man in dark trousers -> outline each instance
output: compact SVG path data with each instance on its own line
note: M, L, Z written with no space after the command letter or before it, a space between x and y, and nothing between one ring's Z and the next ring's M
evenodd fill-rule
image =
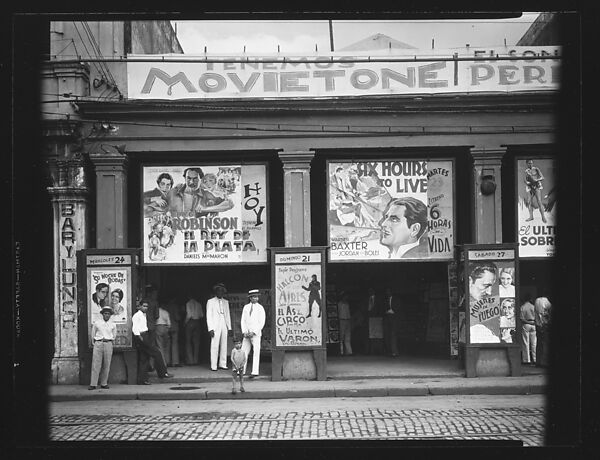
M146 314L146 319L148 331L149 342L156 346L158 349L158 342L156 332L156 323L159 315L158 289L154 285L150 284L146 286L146 296L148 307ZM155 367L154 358L151 358L149 362L151 372Z
M145 299L140 302L138 310L132 317L132 324L133 342L139 353L137 384L150 385L148 378L148 368L150 358L154 359L157 376L161 379L174 377L167 373L167 369L161 353L155 342L151 338L148 328L147 321L147 314L149 307L149 301Z
M385 290L384 302L383 325L384 339L386 354L394 357L398 356L398 318L400 306L397 296L392 294L391 288L387 287Z

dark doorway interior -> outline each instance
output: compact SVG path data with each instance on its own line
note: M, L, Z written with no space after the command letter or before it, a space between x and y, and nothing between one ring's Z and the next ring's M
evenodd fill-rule
M328 295L334 298L328 300L329 305L340 291L347 291L353 318L360 315L359 310L364 310L367 302L368 288L373 287L378 295L383 296L386 287L391 287L392 295L400 297L401 307L398 328L399 351L401 355L443 358L450 358L449 336L448 287L447 263L443 262L415 263L375 263L329 264L327 270ZM353 331L353 350L360 355L368 352L362 339L366 333L357 326ZM328 347L333 355L338 352L339 347L334 344Z

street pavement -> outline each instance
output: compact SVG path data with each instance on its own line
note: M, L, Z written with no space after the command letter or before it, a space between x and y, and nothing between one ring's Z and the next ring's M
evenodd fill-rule
M292 440L397 441L408 440L431 441L479 441L486 440L522 442L524 446L542 446L545 422L544 395L448 395L420 397L348 397L256 400L161 400L104 401L100 404L94 401L55 402L49 405L50 441L257 441Z

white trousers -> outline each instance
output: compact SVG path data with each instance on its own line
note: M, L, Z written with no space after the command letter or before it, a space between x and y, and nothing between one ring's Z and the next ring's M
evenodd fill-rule
M247 358L246 364L248 362L250 348L254 349L253 350L252 365L252 369L251 373L254 375L259 375L260 350L261 346L261 335L256 335L251 338L244 337L242 344L242 349L245 353ZM244 375L246 372L246 365L244 367Z
M534 325L528 324L522 324L522 361L526 363L530 363L531 361L536 362L536 352L537 340L536 329Z
M113 342L94 341L93 347L91 376L90 385L93 386L98 386L98 380L100 380L100 385L105 386L108 384L108 379L112 357L113 351Z
M214 335L211 339L210 357L211 369L216 371L217 366L225 368L227 367L227 343L228 331L224 316L219 314L216 326L214 330Z

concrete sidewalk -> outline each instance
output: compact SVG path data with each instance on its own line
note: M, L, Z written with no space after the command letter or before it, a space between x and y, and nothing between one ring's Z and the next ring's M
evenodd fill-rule
M87 386L75 385L52 385L49 390L49 398L50 402L63 401L117 400L184 400L249 399L318 398L347 397L461 395L513 395L542 394L546 392L547 380L545 375L538 374L518 377L489 377L475 378L453 377L431 378L381 378L310 381L300 380L273 382L267 376L245 381L246 393L231 394L231 379L222 379L210 381L180 383L165 381L146 386L138 385L111 384L109 389L88 390Z

